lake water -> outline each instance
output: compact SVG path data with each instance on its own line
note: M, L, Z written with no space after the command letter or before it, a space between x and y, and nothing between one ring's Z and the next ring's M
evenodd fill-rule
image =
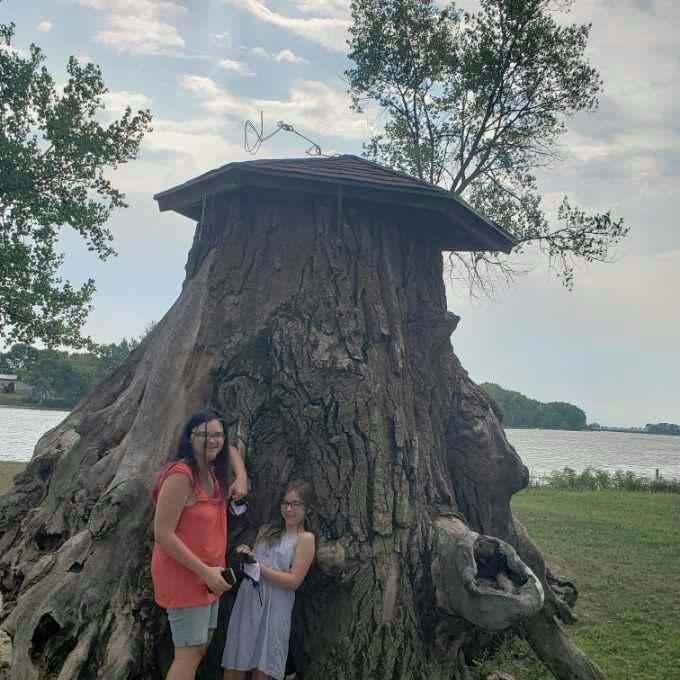
M655 435L601 431L569 431L507 428L506 435L516 449L533 476L541 476L568 466L579 472L590 466L611 472L617 470L631 471L638 475L654 478L656 468L664 478L680 480L680 436Z
M10 407L0 407L0 460L21 461L29 461L32 455L34 447L42 434L59 424L69 413L65 411L45 410Z
M507 436L531 471L532 475L539 476L567 466L580 471L590 466L613 471L618 469L627 470L649 477L654 477L656 468L663 477L680 479L680 437L611 432L579 432L546 430L506 429ZM0 460L29 461L39 438L43 433L60 423L68 414L62 411L49 411L0 406Z

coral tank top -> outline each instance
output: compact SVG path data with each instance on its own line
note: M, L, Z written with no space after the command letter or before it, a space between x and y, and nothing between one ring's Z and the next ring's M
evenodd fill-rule
M191 470L185 462L178 462L169 466L163 474L159 484L159 489L170 474L183 474L189 478L197 501L193 506L185 506L180 516L175 532L178 537L196 557L209 566L225 566L225 558L227 543L227 520L225 499L220 495L219 484L213 476L214 494L208 497L193 478ZM158 543L154 543L151 564L151 571L156 603L164 608L178 608L210 604L219 598L218 594L210 592L201 578L172 558Z

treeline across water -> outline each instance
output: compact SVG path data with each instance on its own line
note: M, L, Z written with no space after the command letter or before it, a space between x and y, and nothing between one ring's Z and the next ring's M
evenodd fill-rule
M0 391L0 404L13 405L27 405L66 409L72 408L100 382L115 370L140 343L141 338L124 338L121 342L98 346L95 352L69 352L50 349L39 349L26 344L18 343L12 346L9 351L0 354L0 374L17 375L18 384Z
M555 402L543 403L529 398L518 392L507 390L494 383L482 383L480 386L492 400L493 409L506 427L581 430L586 429L586 415L584 411L576 406L565 402Z

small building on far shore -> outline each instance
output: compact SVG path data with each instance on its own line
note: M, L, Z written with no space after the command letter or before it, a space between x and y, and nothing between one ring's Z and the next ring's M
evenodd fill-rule
M13 374L0 374L0 392L11 393L16 392L17 376Z
M25 397L30 397L33 392L33 386L18 380L17 376L13 374L0 374L0 393L22 395Z

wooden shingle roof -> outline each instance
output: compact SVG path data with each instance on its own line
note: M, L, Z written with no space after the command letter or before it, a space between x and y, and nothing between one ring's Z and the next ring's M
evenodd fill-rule
M195 220L200 219L204 199L248 186L256 186L314 193L337 194L341 189L343 197L424 211L423 225L435 225L444 236L442 249L509 252L517 242L511 234L495 223L478 213L458 195L424 181L353 155L343 155L333 157L311 157L290 159L260 159L226 164L154 196L161 211L173 210Z

